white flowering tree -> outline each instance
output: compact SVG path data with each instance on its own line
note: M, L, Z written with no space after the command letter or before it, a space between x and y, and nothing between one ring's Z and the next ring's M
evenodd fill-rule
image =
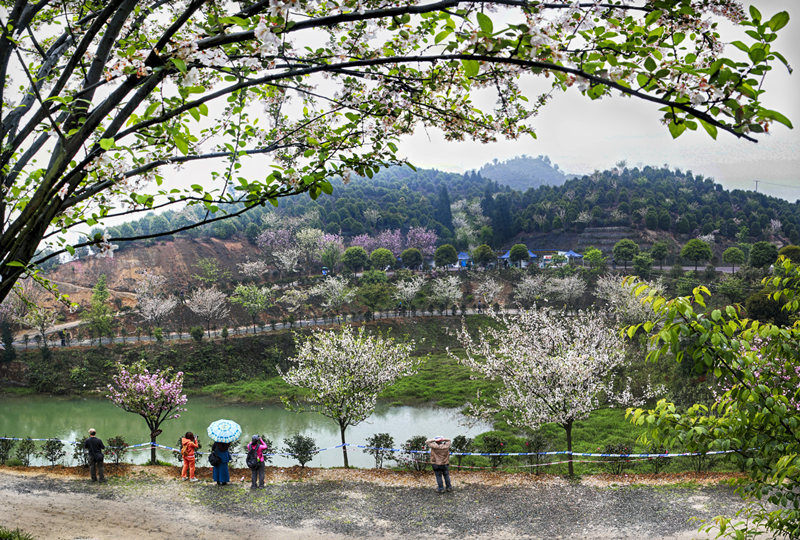
M117 374L112 377L112 384L108 385L108 398L116 405L126 411L140 415L145 421L150 431L151 449L151 463L156 464L156 440L161 431L160 426L164 421L181 417L179 413L186 410L181 406L187 403L187 397L183 392L183 372L172 374L171 369L149 372L143 360L128 367L118 364Z
M514 290L514 297L517 303L524 307L529 307L539 300L542 296L546 294L546 278L539 274L526 276L517 284Z
M627 389L619 391L612 375L624 362L624 345L619 333L608 325L603 315L593 312L578 311L575 315L565 316L552 310L523 311L517 316L491 315L497 324L482 329L474 339L464 326L458 334L465 351L463 358L451 353L452 357L483 376L501 383L493 403L477 400L471 406L472 414L489 417L498 412L505 413L512 424L519 427L535 429L546 423L557 423L566 431L567 451L572 452L572 429L575 422L584 419L593 411L609 403L638 404ZM574 473L570 454L569 473Z
M298 289L287 289L276 301L286 306L287 310L291 313L295 313L299 310L304 309L307 305L307 301L309 297L309 293L306 291Z
M261 278L268 270L268 266L266 262L258 259L253 261L248 258L244 263L240 263L237 265L241 274L250 279L257 280Z
M167 279L163 276L151 273L146 271L137 281L134 289L136 296L139 315L146 321L149 327L159 326L172 311L176 306L178 302L177 298L173 295L166 294L165 289Z
M207 288L201 288L193 291L186 301L187 307L204 321L206 325L209 338L211 337L210 330L211 322L226 317L230 311L230 307L227 302L227 296L214 286Z
M433 301L447 309L460 303L463 297L460 279L455 276L445 276L434 280L431 284L431 296Z
M363 421L373 412L378 395L386 388L400 378L415 373L417 364L410 354L414 346L413 341L404 339L401 343L381 336L366 334L363 327L356 330L350 327L343 327L337 331L316 331L299 346L297 355L291 361L294 365L285 373L281 373L282 378L289 384L306 389L309 393L309 402L286 404L296 410L317 412L335 421L339 427L342 445L346 444L346 429ZM344 466L349 468L347 448L342 446Z
M502 284L496 280L490 277L486 277L480 281L476 287L475 292L476 296L482 300L486 306L491 305L499 296L502 291Z
M0 68L5 77L0 100L0 300L6 297L15 281L40 262L91 243L105 253L113 252L112 242L170 234L245 212L250 208L307 191L313 198L332 191L331 177L372 174L377 166L401 162L395 141L419 127L437 126L449 141L467 138L483 141L534 134L532 119L557 91L571 92L592 100L619 94L657 104L662 121L673 137L701 127L715 138L720 130L750 141L776 123L791 124L784 116L763 106L763 79L775 65L787 62L774 47L776 33L789 22L787 13L768 15L730 0L691 2L683 0L631 3L447 0L419 2L276 0L219 3L211 0L97 2L92 0L15 2L7 1L0 39ZM202 206L201 219L156 233L113 239L99 235L76 244L69 233L108 217L185 204ZM172 169L192 163L206 164L208 176L185 186ZM541 77L541 96L531 96L527 80ZM718 22L726 20L739 27L723 37ZM496 91L500 99L476 99L474 95ZM250 174L242 164L265 158ZM44 239L55 249L46 254L38 251Z
M551 277L544 282L544 296L549 301L564 304L564 306L571 306L583 297L586 291L587 286L585 281L579 275L572 275L563 277Z
M271 305L272 291L269 287L264 286L260 287L254 284L239 284L235 289L230 301L242 306L251 318L254 335L256 331L256 322L258 315L268 309Z
M409 279L396 283L394 292L393 293L393 298L399 302L407 309L413 309L413 302L417 295L424 285L424 278L421 276L414 276Z
M313 263L319 261L322 249L322 244L325 234L322 230L315 228L308 227L299 230L295 235L295 241L306 272L310 274L312 270Z
M276 265L281 275L290 273L296 271L301 254L301 253L298 247L293 245L274 251L273 255Z
M338 314L343 306L352 301L356 294L355 289L349 287L347 278L339 277L329 276L310 290L311 295L322 297L321 307L327 311Z

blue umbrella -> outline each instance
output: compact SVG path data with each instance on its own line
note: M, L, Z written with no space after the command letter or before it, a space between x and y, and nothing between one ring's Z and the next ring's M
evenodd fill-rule
M241 435L242 430L239 424L233 421L225 419L221 419L211 423L207 429L208 436L214 441L224 443L230 443L239 439Z

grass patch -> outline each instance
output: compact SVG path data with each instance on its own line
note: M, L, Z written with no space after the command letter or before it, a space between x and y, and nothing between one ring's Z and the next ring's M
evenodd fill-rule
M224 382L204 386L200 389L200 393L219 397L238 402L255 403L279 403L282 397L293 399L301 398L306 395L306 392L286 383L279 377L270 377L272 378L246 380L228 383Z
M12 530L5 527L0 526L0 540L34 540L33 536L19 529Z
M418 371L415 375L401 379L384 391L379 397L384 400L406 404L429 403L451 408L462 407L480 391L483 395L490 392L496 387L496 383L485 380L470 380L471 371L451 358L446 353L435 353L424 359Z

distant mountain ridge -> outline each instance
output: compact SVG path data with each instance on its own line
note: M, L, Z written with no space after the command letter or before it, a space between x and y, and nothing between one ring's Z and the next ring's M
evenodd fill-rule
M523 192L531 188L537 188L544 185L559 186L563 185L569 177L560 170L558 165L551 163L549 157L541 155L535 158L525 155L500 162L496 159L486 164L478 171L481 176L495 181L502 185L510 187L515 190Z

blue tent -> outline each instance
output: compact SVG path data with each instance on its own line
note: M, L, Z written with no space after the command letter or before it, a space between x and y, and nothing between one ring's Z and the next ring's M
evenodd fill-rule
M568 258L583 258L583 255L577 253L571 250L568 251L563 254Z
M506 253L499 257L501 259L509 259L510 257L510 250L506 252ZM529 258L533 259L537 258L537 255L528 250Z

